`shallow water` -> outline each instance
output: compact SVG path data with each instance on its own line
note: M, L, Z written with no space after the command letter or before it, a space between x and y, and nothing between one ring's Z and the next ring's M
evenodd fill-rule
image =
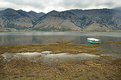
M50 50L50 53L49 51L46 51L42 52L38 53L40 52L33 52L29 53L31 52L21 53L5 53L1 55L3 58L3 62L8 62L12 60L14 60L18 59L16 60L20 59L18 60L26 59L30 61L39 63L40 61L40 64L45 64L51 66L59 64L57 63L67 62L74 61L78 61L87 59L98 58L101 56L92 54L84 53L74 54L66 53L62 53L52 54ZM49 53L44 53L44 52L48 52Z

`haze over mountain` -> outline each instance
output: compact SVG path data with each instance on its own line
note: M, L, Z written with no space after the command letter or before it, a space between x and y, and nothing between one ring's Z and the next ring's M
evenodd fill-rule
M0 31L17 31L22 30L26 31L28 30L45 31L108 31L117 30L121 30L121 11L118 9L96 9L84 10L78 9L68 10L60 12L54 10L50 12L46 13L48 14L42 13L37 13L32 11L28 12L21 10L16 10L9 8L8 9L2 10L0 12Z

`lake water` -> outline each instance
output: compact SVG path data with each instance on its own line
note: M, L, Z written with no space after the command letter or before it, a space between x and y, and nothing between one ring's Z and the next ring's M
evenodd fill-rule
M92 37L101 39L101 41L121 41L121 32L1 32L0 35L0 45L18 45L33 44L49 44L56 43L58 41L72 41L72 43L79 44L89 44L87 43L87 39L88 37ZM106 53L110 53L110 50L112 52L116 52L121 53L121 47L119 47L113 44L99 44L102 46L99 48L109 51L109 52Z
M92 37L101 39L101 41L121 41L121 33L111 32L1 32L0 35L0 43L1 47L3 45L17 45L34 44L47 44L56 43L58 41L72 41L72 43L79 44L90 44L86 42L88 37ZM55 54L41 55L42 56L37 58L35 57L36 58L31 57L35 60L32 61L43 59L43 63L50 65L56 64L57 63L61 61L62 63L62 61L66 61L75 60L75 61L82 60L83 58L87 59L88 58L93 58L93 56L96 57L94 56L99 57L96 55L91 55L87 53L80 54L74 55L66 53L58 53L60 54ZM102 49L102 51L97 53L102 53L101 57L102 56L111 56L119 58L121 58L121 46L118 46L114 44L98 44L101 46L98 48ZM5 57L6 60L6 57L12 59L13 59L19 56L20 57L19 53L13 54L6 53L2 55ZM21 53L22 56L26 56L26 54L28 59L28 55L29 54L29 56L34 55L32 54L36 55L36 54L40 56L40 54L41 53L37 53L36 52L32 53L24 53L23 54ZM19 55L17 56L15 55ZM116 54L117 53L119 54Z
M0 45L17 45L32 44L45 44L56 43L58 41L72 41L72 43L81 44L87 44L87 38L90 37L99 38L103 41L121 41L121 33L119 32L1 32L0 35Z

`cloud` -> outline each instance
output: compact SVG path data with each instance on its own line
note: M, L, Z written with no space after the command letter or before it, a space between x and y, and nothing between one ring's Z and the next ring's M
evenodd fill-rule
M121 0L0 0L0 8L9 8L18 9L22 9L28 11L32 10L38 12L47 12L52 10L56 10L60 11L70 9L86 9L101 8L109 8L120 7Z
M120 6L121 0L72 0L66 1L68 0L62 0L60 4L62 4L60 5L66 8L78 8L85 9L98 8L103 8L108 7L106 8L111 8L115 7Z

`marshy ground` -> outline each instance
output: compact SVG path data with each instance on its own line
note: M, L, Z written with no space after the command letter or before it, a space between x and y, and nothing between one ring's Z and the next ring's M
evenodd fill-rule
M6 62L2 56L0 56L0 80L121 80L121 58L116 58L112 56L102 56L101 52L109 52L101 49L100 50L101 45L99 44L87 44L83 45L77 44L72 44L72 43L68 41L64 41L62 42L57 42L56 44L38 45L24 45L6 46L0 46L0 54L8 53L11 54L27 52L37 52L48 51L52 51L52 54L65 53L75 54L86 53L100 56L99 58L83 59L85 60L71 61L71 60L67 62L66 61L52 66L44 64L41 64L41 61L37 62L32 62L25 58L26 59L13 59L10 61ZM102 42L102 44L114 44L118 47L121 47L121 41L104 41L106 42ZM121 54L121 53L114 52L112 53L117 54Z

